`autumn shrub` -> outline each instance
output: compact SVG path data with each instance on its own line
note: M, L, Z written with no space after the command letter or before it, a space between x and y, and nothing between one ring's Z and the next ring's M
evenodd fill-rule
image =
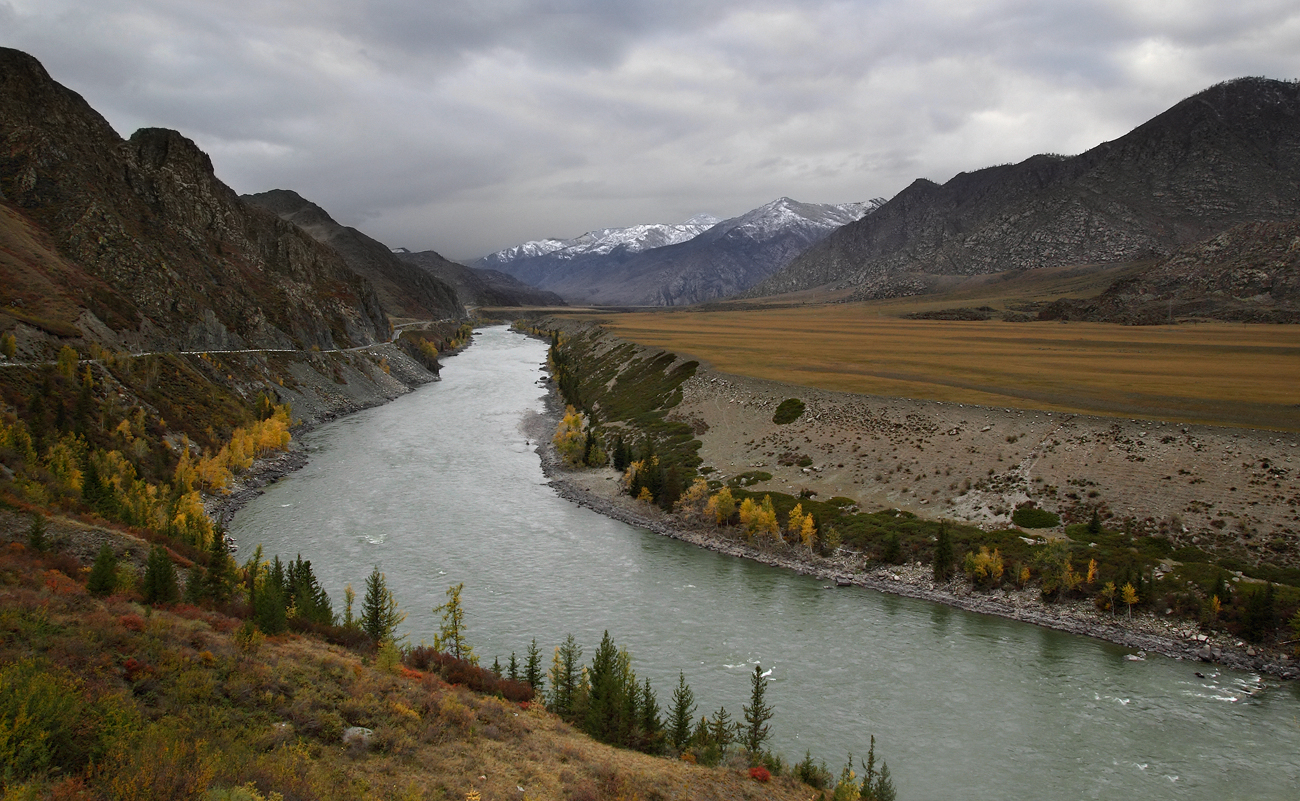
M1023 528L1052 528L1062 524L1058 514L1037 507L1030 502L1018 506L1013 513L1012 520L1014 524Z
M1004 564L1002 556L996 547L991 553L986 546L981 546L978 552L967 552L964 562L964 570L975 586L980 588L991 589L1000 586L1004 572Z
M780 425L788 424L793 422L799 418L804 412L806 407L802 400L795 398L790 398L781 402L776 409L772 419L773 423Z
M427 646L423 645L407 650L403 657L403 663L409 667L427 671L436 671L441 678L451 684L460 685L474 691L490 695L498 694L507 700L518 703L532 700L535 694L533 688L526 683L498 677L490 670L457 658L449 654L437 651Z
M84 708L79 681L57 667L25 659L0 668L0 762L5 783L26 779L50 768L74 766L82 756L77 736Z
M749 776L756 781L763 783L770 781L771 775L768 769L762 766L755 766L750 768L749 769Z
M346 725L342 717L333 708L333 702L314 688L303 688L297 692L291 702L282 709L282 713L292 724L296 733L328 743L336 742Z
M294 617L287 620L289 630L298 633L312 635L329 643L359 652L370 650L374 644L371 638L359 628L336 625L328 625L311 621L301 617Z

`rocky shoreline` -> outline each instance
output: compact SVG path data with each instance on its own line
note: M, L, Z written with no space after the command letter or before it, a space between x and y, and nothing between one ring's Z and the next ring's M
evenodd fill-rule
M227 526L238 512L255 498L263 494L262 488L305 466L308 460L305 450L299 442L293 441L288 451L257 459L249 470L235 477L228 494L205 498L205 508L211 518L222 527Z
M920 563L898 566L870 565L865 558L844 551L832 558L815 556L788 546L759 547L708 527L694 525L619 493L611 471L571 470L562 464L549 441L563 410L553 388L546 401L546 413L530 416L524 423L527 433L536 440L544 474L561 497L613 519L716 552L752 560L844 586L858 586L1099 639L1143 652L1133 657L1159 653L1172 659L1212 663L1237 670L1252 671L1285 679L1300 679L1300 664L1285 654L1261 651L1221 632L1202 633L1191 621L1168 619L1146 611L1127 619L1098 612L1089 601L1043 604L1035 588L975 592L964 577L936 585L930 569Z
M209 516L222 527L228 525L237 513L255 498L263 494L263 488L304 467L309 458L297 437L335 419L388 402L423 385L437 380L437 375L429 372L396 347L386 343L380 346L396 376L385 374L387 382L383 392L375 391L356 393L350 396L338 394L326 397L327 403L313 397L307 417L291 431L294 438L287 451L256 459L250 469L234 477L228 493L204 497L204 507ZM442 358L453 356L468 346L468 342L460 347L441 353ZM292 393L290 399L304 397L303 393Z

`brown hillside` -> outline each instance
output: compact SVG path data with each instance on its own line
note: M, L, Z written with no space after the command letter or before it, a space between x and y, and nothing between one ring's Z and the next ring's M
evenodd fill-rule
M1244 222L1285 221L1300 215L1300 84L1252 78L1221 83L1181 102L1126 135L1076 156L1038 155L1021 162L959 174L942 186L921 178L862 221L845 226L750 293L775 294L820 286L855 287L859 298L879 298L922 293L944 284L942 276L960 276L1065 265L1113 263L1165 254Z
M64 322L91 315L80 327L143 348L335 347L362 344L387 338L388 322L370 285L351 271L339 255L268 212L250 208L214 176L210 160L194 143L174 131L144 128L125 141L79 95L54 82L35 59L16 50L0 48L0 197L9 207L4 219L7 240L35 239L41 248L7 247L5 296L0 301L19 309L45 301L15 293L20 285L37 290L45 280L61 285L57 306Z

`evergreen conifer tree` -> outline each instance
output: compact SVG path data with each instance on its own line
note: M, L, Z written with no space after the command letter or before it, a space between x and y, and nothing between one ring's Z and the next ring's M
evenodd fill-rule
M650 679L646 678L642 689L639 710L640 719L639 723L641 742L640 748L647 753L657 754L662 752L664 739L664 726L656 696L651 686Z
M141 590L145 603L156 605L176 602L179 597L178 581L172 561L163 547L155 545L151 550L147 560Z
M207 572L202 565L194 563L189 571L182 598L183 602L195 605L200 604L207 597Z
M288 597L286 605L294 607L297 618L320 625L334 625L334 615L328 594L320 585L312 569L310 560L303 560L300 553L294 562L289 562L285 570Z
M87 591L92 595L99 597L110 595L116 588L116 579L117 558L111 546L105 542L101 547L93 564L87 585Z
M586 675L590 685L584 730L598 741L618 745L616 734L619 713L622 701L617 673L617 663L618 651L606 629Z
M268 573L256 595L256 601L253 607L253 620L262 632L272 635L282 633L287 627L287 602L281 586L271 578L272 574Z
M695 698L693 692L685 681L684 673L679 671L679 683L673 692L668 733L668 738L674 750L682 751L689 745L692 735L693 718L696 708Z
M50 545L47 523L45 517L38 512L32 512L28 534L28 546L37 553L43 554L49 551Z
M396 628L405 618L405 614L400 612L394 596L387 586L385 577L376 564L366 582L366 591L363 600L359 622L362 630L378 645L393 639Z
M1242 626L1242 636L1252 642L1262 642L1275 632L1277 625L1276 605L1274 585L1270 582L1265 587L1256 589L1246 598L1245 605L1241 618Z
M573 720L576 713L578 687L580 676L580 667L581 649L577 644L572 634L569 634L563 644L556 649L550 673L550 693L548 698L547 709L566 720Z
M1097 534L1101 533L1102 529L1098 510L1094 509L1091 517L1087 526L1087 530L1089 534Z
M225 535L223 529L218 529L213 535L209 545L207 569L204 578L206 584L205 593L217 606L226 604L230 599L236 584L235 565L226 546Z
M543 692L545 681L541 664L540 650L537 645L535 637L531 642L528 650L524 676L524 681L528 683L539 696Z
M951 578L955 562L953 547L946 523L940 522L934 554L933 569L934 579L939 582L945 582Z
M861 783L859 797L863 801L876 801L876 783L877 771L875 765L876 760L874 752L874 735L872 735L867 760L862 765L864 771Z
M714 715L709 724L709 738L725 755L726 748L735 741L735 724L723 705Z
M520 680L519 669L519 664L515 653L511 652L506 675L510 681L517 682Z
M876 782L875 795L876 801L896 801L897 796L896 789L891 777L887 763L882 760L881 768Z
M763 752L763 746L770 734L769 720L773 717L775 711L765 702L766 680L762 675L761 665L756 665L751 680L751 695L750 704L742 707L745 721L743 744L753 760L757 760Z

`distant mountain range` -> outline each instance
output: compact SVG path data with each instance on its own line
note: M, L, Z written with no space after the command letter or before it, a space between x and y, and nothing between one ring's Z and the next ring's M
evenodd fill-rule
M613 305L675 306L714 300L739 293L781 268L810 245L877 208L883 201L834 205L809 204L782 198L740 216L722 221L702 215L680 224L652 224L592 231L574 239L529 242L497 252L476 261L474 266L495 268L535 286L551 290L574 302Z
M339 252L353 270L367 279L374 287L382 305L390 314L409 319L427 319L435 309L445 318L462 318L466 316L465 304L476 306L563 305L558 295L530 287L510 277L488 271L479 271L447 260L432 250L414 254L402 248L392 249L355 229L338 223L324 210L291 190L277 189L240 197L245 203L274 212L281 218L300 227L314 238Z
M412 252L404 248L397 248L392 252L403 262L416 266L450 284L466 304L477 307L566 306L563 299L557 294L531 286L511 276L496 270L470 267L446 259L434 251Z
M965 276L1073 264L1118 263L1164 256L1245 223L1288 222L1300 217L1300 84L1249 77L1216 85L1183 101L1128 134L1074 157L1039 155L1022 162L960 174L943 185L919 179L872 214L838 230L749 291L752 297L821 287L854 290L852 297L863 299L918 294L939 289ZM1239 238L1259 229L1243 228L1233 236Z

